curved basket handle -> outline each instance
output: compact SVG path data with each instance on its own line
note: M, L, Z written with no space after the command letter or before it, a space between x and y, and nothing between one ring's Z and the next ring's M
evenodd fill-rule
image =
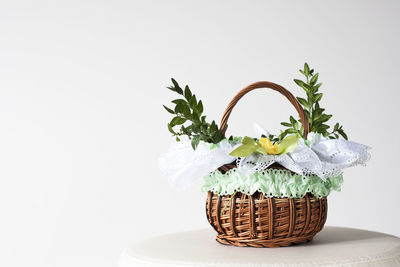
M297 111L300 117L300 119L303 125L304 131L304 138L306 138L310 130L309 127L309 123L307 118L302 107L297 100L293 94L283 87L277 84L271 82L263 81L259 81L261 82L256 82L244 88L236 94L234 98L231 100L226 109L220 123L220 128L224 136L226 131L228 119L233 109L237 103L244 95L253 90L260 88L269 88L273 90L277 91L286 97L290 101Z

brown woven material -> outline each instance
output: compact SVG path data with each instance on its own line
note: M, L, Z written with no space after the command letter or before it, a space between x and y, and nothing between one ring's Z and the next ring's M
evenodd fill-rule
M311 241L314 236L322 229L325 223L327 215L327 198L318 199L309 194L302 198L297 199L281 198L269 198L260 193L256 193L252 195L248 195L238 192L232 196L219 196L209 192L207 197L206 210L208 221L218 233L217 237L217 241L223 244L244 247L242 246L261 247L275 247L286 246ZM304 136L306 137L309 132L309 124L303 109L294 96L282 86L269 82L256 82L242 89L231 101L225 111L220 124L221 130L225 134L227 123L230 115L234 107L241 98L250 91L260 88L269 88L279 92L287 98L293 105L297 111L304 126ZM234 163L219 167L219 171L225 172L237 166ZM275 163L271 168L283 168Z
M228 120L232 111L234 107L241 98L248 93L256 89L265 88L269 88L278 92L285 96L292 104L294 106L300 117L301 122L304 127L304 138L307 138L307 134L309 133L309 125L308 120L305 114L303 109L297 100L295 96L283 87L277 84L270 82L264 81L256 82L246 87L239 91L235 97L231 100L226 109L220 123L220 128L223 134L225 135Z
M252 196L240 193L236 193L231 199L231 195L225 196L218 196L209 191L207 199L207 219L217 232L217 241L223 244L238 246L265 247L273 247L288 246L294 244L310 241L322 228L326 220L327 214L327 202L326 198L318 199L307 194L304 198L297 199L281 198L266 198L263 194L257 193Z

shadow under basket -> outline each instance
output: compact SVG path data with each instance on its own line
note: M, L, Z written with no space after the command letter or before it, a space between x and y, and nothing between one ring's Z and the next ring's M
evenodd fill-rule
M308 193L305 197L296 199L288 198L267 198L261 193L256 193L252 195L248 195L237 192L233 197L231 195L221 196L208 192L206 207L207 217L209 222L218 233L216 240L222 244L244 247L246 246L257 247L278 247L307 242L311 240L324 226L327 216L327 199L323 198L319 199L312 196Z

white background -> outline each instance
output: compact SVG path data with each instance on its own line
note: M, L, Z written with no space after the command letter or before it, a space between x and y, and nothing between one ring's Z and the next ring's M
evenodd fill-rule
M196 228L209 228L204 211L205 195L200 192L201 180L188 191L176 192L160 177L156 159L174 141L165 127L170 117L160 106L173 99L174 94L166 89L172 76L184 84L189 84L198 97L203 99L207 116L219 121L226 105L238 90L254 81L265 80L279 83L298 95L304 93L293 84L292 78L300 78L298 71L305 61L320 72L324 97L321 103L334 117L332 122L341 121L351 139L372 147L372 158L367 167L357 167L346 171L342 193L333 192L329 198L328 225L355 227L400 235L398 195L400 185L398 152L399 146L400 5L397 1L254 1L0 1L0 266L116 266L120 250L131 243L150 236ZM274 92L260 90L249 95L238 104L231 117L229 133L239 135L252 134L251 125L255 120L271 131L278 131L279 123L296 112L285 99Z

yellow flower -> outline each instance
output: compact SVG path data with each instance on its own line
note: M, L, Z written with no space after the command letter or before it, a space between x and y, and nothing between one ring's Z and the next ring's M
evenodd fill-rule
M278 144L276 143L272 144L272 143L269 138L262 138L259 140L259 144L266 150L267 154L277 154L278 150Z

